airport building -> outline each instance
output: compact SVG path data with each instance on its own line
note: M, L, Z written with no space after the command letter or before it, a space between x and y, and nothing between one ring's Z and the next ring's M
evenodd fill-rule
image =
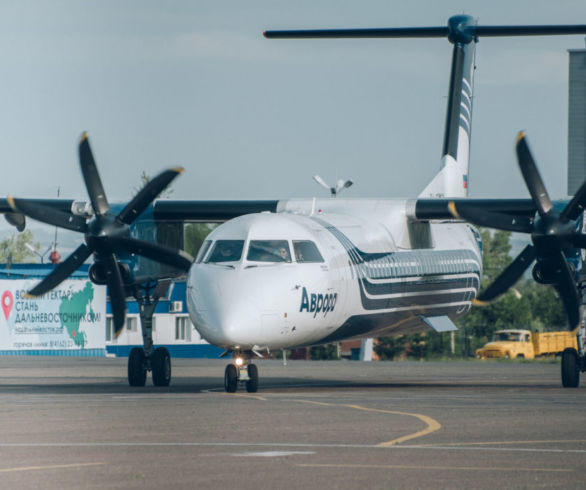
M89 281L87 274L87 266L83 267L49 293L37 298L27 297L26 292L53 269L53 264L15 264L0 266L0 294L2 311L0 315L0 355L109 356L127 356L133 347L143 345L138 305L136 301L127 300L127 320L121 333L116 339L112 333L112 314L105 286L98 286ZM153 318L153 340L156 347L165 346L173 357L218 357L222 350L209 344L201 338L191 322L187 313L185 297L186 287L184 280L172 283L166 294L158 303Z
M569 90L568 133L568 164L567 187L568 195L573 196L584 181L586 181L586 49L580 50L569 50Z

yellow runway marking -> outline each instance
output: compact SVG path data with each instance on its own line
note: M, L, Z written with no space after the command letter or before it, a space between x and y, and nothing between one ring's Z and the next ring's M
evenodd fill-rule
M0 473L18 472L27 471L51 470L58 469L76 468L92 466L104 465L107 463L99 462L92 463L88 463L68 464L56 465L38 466L18 467L12 468L0 469Z
M585 443L586 440L529 440L525 441L503 441L481 442L472 442L452 443L430 444L423 444L417 445L420 447L430 447L439 445L444 446L483 446L506 445L540 444L561 443Z
M359 405L353 405L345 404L339 405L331 403L311 401L309 400L294 400L299 402L324 406L335 406L353 409L391 415L397 415L414 417L425 423L427 427L425 429L385 442L379 443L378 446L383 447L390 447L401 443L410 440L424 436L441 429L441 424L434 419L425 415L419 414L370 408Z
M430 470L435 471L439 470L462 471L512 471L516 472L520 471L531 472L555 472L555 473L570 472L575 471L571 469L549 468L534 468L512 467L478 467L456 466L428 466L406 465L383 465L361 464L314 464L308 463L306 464L296 464L296 466L303 467L328 468L346 468L355 469L359 468L366 469L396 469L419 470Z

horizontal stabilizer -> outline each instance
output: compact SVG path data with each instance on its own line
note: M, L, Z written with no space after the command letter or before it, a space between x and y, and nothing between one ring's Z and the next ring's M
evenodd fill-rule
M458 15L452 17L448 26L421 27L379 28L310 29L282 30L268 30L263 33L266 38L273 39L328 38L334 39L341 38L443 38L448 37L452 41L468 43L479 37L532 36L557 35L573 35L586 33L586 25L504 25L482 26L475 25L475 21L470 16Z
M444 316L430 317L420 316L421 319L430 327L434 330L439 333L444 332L457 331L458 329L448 316Z

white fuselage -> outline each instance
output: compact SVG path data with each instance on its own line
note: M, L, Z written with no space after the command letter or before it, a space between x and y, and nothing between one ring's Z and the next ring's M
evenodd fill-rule
M187 303L193 324L203 338L215 345L234 350L287 348L355 338L418 332L428 329L421 317L447 316L453 319L468 311L479 287L481 272L481 253L477 232L468 225L454 222L432 223L410 223L405 200L331 200L286 201L279 204L279 212L245 215L227 222L210 234L188 277Z

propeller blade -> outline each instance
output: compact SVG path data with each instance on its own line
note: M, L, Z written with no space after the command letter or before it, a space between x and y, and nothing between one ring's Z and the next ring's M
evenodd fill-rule
M21 213L15 213L9 212L4 214L5 220L11 225L17 228L18 232L23 232L26 226L26 222L25 215Z
M536 258L536 251L534 245L527 245L521 253L516 258L493 282L489 287L474 300L474 304L482 305L492 301L505 292L518 281L525 271Z
M528 145L524 131L518 134L516 149L519 166L528 189L541 217L548 213L553 206L533 158Z
M524 216L515 216L502 213L491 212L461 203L457 205L453 201L449 203L448 208L453 216L457 219L462 219L480 226L494 228L502 230L525 233L531 233L533 229L533 223L532 219Z
M48 275L38 284L28 292L29 295L34 296L39 296L44 294L52 289L66 279L81 266L90 255L91 251L87 245L82 244L63 262L61 263Z
M581 319L581 306L580 295L576 286L575 280L572 272L564 255L561 250L556 254L551 254L550 258L555 266L557 274L557 281L554 285L563 303L568 319L570 331L577 327Z
M126 314L126 294L120 271L116 257L114 253L102 258L102 262L105 268L106 276L106 282L109 289L110 301L113 316L114 330L114 336L117 338L124 326Z
M576 220L583 211L586 205L586 180L576 193L573 198L570 202L564 209L561 215L561 219Z
M193 258L189 254L182 250L178 250L163 246L150 242L129 238L113 238L111 242L116 249L121 250L137 254L187 272L190 268L193 262Z
M87 133L83 132L79 146L79 152L80 166L88 194L94 211L96 215L104 215L110 208L93 156L89 143Z
M126 224L131 224L177 176L185 170L180 167L176 167L164 171L148 182L124 208L117 217L119 221Z
M85 218L68 213L63 212L25 199L20 199L9 197L6 199L12 209L40 222L66 229L73 231L85 233L87 230L87 226Z

